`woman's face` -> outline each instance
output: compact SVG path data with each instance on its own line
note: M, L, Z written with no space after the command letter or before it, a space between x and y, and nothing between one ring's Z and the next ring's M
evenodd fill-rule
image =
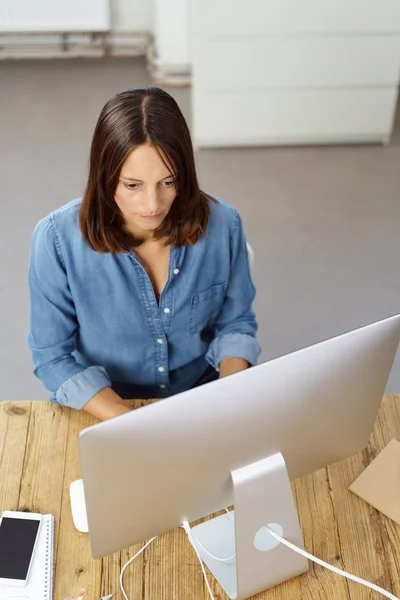
M175 179L171 174L155 148L149 142L136 148L129 154L122 167L119 180L115 194L115 200L123 216L128 229L135 237L151 238L153 233L160 225L168 213L177 194Z

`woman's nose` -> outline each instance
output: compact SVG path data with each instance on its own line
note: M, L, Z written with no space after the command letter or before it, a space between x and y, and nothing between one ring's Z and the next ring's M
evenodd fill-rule
M151 190L148 192L146 205L149 212L153 212L156 213L158 208L159 203L158 202L157 193L155 190Z

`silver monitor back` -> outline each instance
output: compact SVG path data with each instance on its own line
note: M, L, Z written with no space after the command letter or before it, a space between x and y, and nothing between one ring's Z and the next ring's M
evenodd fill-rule
M359 329L153 404L85 429L78 435L92 556L100 558L180 526L184 520L192 521L232 504L231 471L277 453L282 453L291 479L304 475L360 451L367 445L381 402L400 339L400 315Z

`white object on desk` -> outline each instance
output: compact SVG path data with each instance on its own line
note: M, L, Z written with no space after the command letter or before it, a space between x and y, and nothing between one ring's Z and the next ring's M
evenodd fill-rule
M75 528L79 531L83 533L88 533L88 526L86 508L83 484L83 479L73 481L70 485L70 495L71 509L73 521Z
M6 586L0 586L0 600L53 600L54 544L54 517L51 515L43 515L41 524L29 574L27 584L22 590L14 587Z
M1 600L30 600L30 598L26 596L8 596Z
M40 527L42 520L42 515L37 513L29 513L22 511L4 511L1 519L0 528L0 565L1 569L0 586L1 590L8 587L22 587L26 586L37 542L39 538Z

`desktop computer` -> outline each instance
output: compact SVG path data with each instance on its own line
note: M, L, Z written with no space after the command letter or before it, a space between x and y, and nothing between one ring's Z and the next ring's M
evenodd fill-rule
M242 600L307 571L309 561L274 540L265 525L303 549L302 536L290 485L290 480L327 466L364 449L368 443L400 340L400 316L394 316L221 379L87 428L79 434L79 448L92 558L101 558L234 504L234 519L221 515L193 528L199 554L231 599ZM211 557L233 557L223 562Z

